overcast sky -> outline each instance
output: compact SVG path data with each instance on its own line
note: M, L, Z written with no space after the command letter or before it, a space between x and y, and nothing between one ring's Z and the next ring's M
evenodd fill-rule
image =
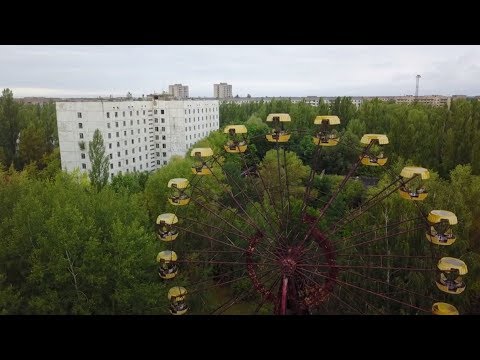
M346 46L305 46L260 46L193 45L127 46L0 46L0 88L12 88L15 97L34 96L93 96L124 95L129 91L135 96L168 90L168 84L181 83L189 86L190 96L213 96L213 83L226 82L233 86L233 95L272 96L329 96L406 95L415 93L415 75L421 74L419 95L443 94L480 95L480 46Z

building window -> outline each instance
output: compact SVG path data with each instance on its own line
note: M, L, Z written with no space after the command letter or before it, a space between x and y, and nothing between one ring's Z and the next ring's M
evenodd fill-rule
M127 136L127 131L124 131L124 136Z
M86 157L84 153L82 153L81 156L82 159L86 159L84 158Z
M145 115L145 110L143 110L143 115Z
M131 112L130 110L130 116L134 115L133 114L132 110Z
M111 179L113 179L114 175L114 173L111 173Z
M158 131L159 128L157 127L155 127L155 131Z
M134 164L136 162L136 158L135 157L132 159Z
M116 119L118 116L118 112L114 112L116 113L114 114Z
M136 167L134 165L133 169L134 173L136 171Z
M142 164L140 164L140 170L142 170Z
M128 150L125 150L125 155L128 155Z
M118 165L118 167L121 167L121 162L119 160Z
M137 132L139 135L141 130L139 128L138 130L137 128Z
M161 123L165 123L165 118L161 118Z
M154 118L154 123L158 123L158 118Z
M78 123L79 129L82 129L83 128L83 124L82 123Z
M110 114L108 111L106 114L107 119L108 118L110 118Z
M113 159L113 154L109 154L109 158L112 159Z
M160 165L160 160L157 160L157 165Z
M132 154L135 154L135 148L132 148Z
M128 164L128 159L125 160L126 164L127 166Z
M131 143L134 144L134 139L131 139Z
M141 124L140 123L138 118L137 121L137 125Z
M111 136L111 133L108 133L108 137L110 140Z
M157 114L159 112L156 110L154 110L154 114Z
M164 110L161 110L161 114L164 114Z
M167 163L167 161L164 160L163 163L165 166Z
M110 164L110 168L113 169L113 164Z
M123 111L123 117L125 117L125 111Z
M120 147L120 142L117 142L117 147Z
M127 146L127 140L124 140L124 145Z
M164 152L162 153L163 157L166 157L166 155L167 157L166 152Z
M112 144L111 143L107 144L109 145L109 149L112 149Z
M164 134L162 137L162 140L166 140L166 136Z
M147 150L147 145L145 145L145 150Z
M115 126L118 127L119 126L117 121L116 123L115 121Z
M119 132L116 132L116 136L118 139L119 135Z
M139 111L137 109L136 114L138 117L139 115Z
M162 148L166 148L166 144L162 144Z
M143 160L142 159L142 156L139 156L139 161Z
M159 144L156 144L156 148L159 148Z
M107 128L110 129L110 123L107 123Z
M79 133L80 140L81 139L85 138L84 137L83 133Z
M144 118L143 120L143 124L146 124L146 120Z
M165 127L162 127L161 130L164 131L165 131Z
M77 118L82 118L82 113L81 112L77 112Z
M117 152L117 157L120 157L121 155L120 151Z
M157 135L155 135L155 140L159 140L159 136Z

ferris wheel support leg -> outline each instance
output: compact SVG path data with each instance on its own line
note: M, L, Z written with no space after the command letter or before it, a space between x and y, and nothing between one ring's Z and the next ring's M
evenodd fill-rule
M287 296L288 282L288 277L284 276L283 278L282 285L281 304L280 315L285 315L286 313Z

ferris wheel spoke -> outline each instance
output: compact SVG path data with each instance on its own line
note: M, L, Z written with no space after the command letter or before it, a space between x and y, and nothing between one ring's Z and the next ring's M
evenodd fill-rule
M402 292L406 292L410 294L418 295L428 299L434 302L438 302L439 300L427 295L411 290L398 286L391 284L382 280L364 275L353 270L347 270L348 272L375 282L375 283L379 283L387 285L390 287L401 290Z
M392 237L406 233L424 228L424 226L423 225L414 228L398 232L391 234L380 236L371 240L353 244L349 246L345 247L335 250L330 251L329 253L338 253L338 252L352 248L354 248L377 241L384 240L384 239Z
M343 286L339 284L338 287L350 295L350 299L354 298L353 299L354 302L363 303L365 304L365 311L368 311L373 310L376 314L385 315L385 312L379 309L371 303L366 300L365 297L358 290L349 288L347 286Z
M232 299L231 299L222 305L223 309L219 311L220 308L215 310L212 314L217 311L218 311L217 315L221 315L222 314L233 306L240 301L255 293L255 288L251 288L245 292L243 292ZM268 282L275 278L276 274L274 274L264 281ZM266 275L270 273L271 272L267 272L263 274L260 278L264 278ZM264 301L263 299L262 297L262 301Z
M211 236L196 232L187 228L184 228L176 225L175 227L179 229L180 230L187 232L200 237L203 238L205 238L218 243L234 248L241 251L245 251L246 250L242 248L235 245L229 244L231 243L224 242L215 238L211 237Z
M181 217L179 216L178 218L186 221L189 222L195 223L202 226L202 227L206 227L214 229L220 232L222 232L234 235L239 237L243 239L248 239L248 236L241 234L222 228L218 227L208 223L204 223L192 218Z
M336 233L345 226L347 225L371 208L382 201L389 196L399 189L414 178L413 176L412 178L398 185L386 194L379 198L375 198L380 194L383 193L387 188L384 189L374 196L375 200L374 202L367 201L368 204L366 206L363 204L347 217L343 220L333 226L329 232L330 236Z
M246 194L247 189L242 189L238 184L232 177L228 175L228 173L220 163L217 158L215 159L216 163L220 166L227 179L230 178L238 189L240 190L240 193L246 201L250 203L255 210L260 214L278 239L278 231L279 223L276 227L272 222L266 215L268 213L264 206L262 200L261 202L261 197L256 186L254 188L257 194L262 211L258 209L256 203L248 196Z
M345 237L340 238L332 243L335 245L339 244L343 242L344 243L348 240L349 240L367 235L372 233L381 231L387 229L391 230L392 229L397 227L403 224L408 223L415 221L417 221L421 219L420 217L414 217L416 218L411 218L394 222L389 222L389 223L385 225L381 225L371 229Z
M324 205L320 211L320 213L312 223L309 229L300 244L304 244L320 220L337 197L338 195L345 186L347 182L356 170L361 162L361 157L362 159L364 152L370 150L368 149L372 146L371 142L364 150L364 151L360 157L357 161L352 167L344 178L335 192L333 193L328 202Z
M217 200L212 196L208 196L208 193L205 197L205 192L200 189L196 188L205 198L209 198L214 202L219 205L222 209L227 211L234 215L237 218L242 220L245 224L250 225L252 224L246 219L245 219L237 213L234 212L230 207L226 206ZM218 217L223 221L233 227L229 222L222 218L212 210L210 209L204 204L198 200L192 197L191 200L192 201L208 211ZM242 211L244 211L243 209L242 207ZM239 229L234 228L237 230Z
M275 281L272 282L272 284L267 290L268 293L271 293L276 286L277 286L281 279L281 276L275 273L276 277ZM267 298L266 297L262 297L261 301L254 311L254 314L257 314L264 305L267 300Z
M429 313L432 312L428 309L424 309L411 304L406 303L402 301L379 293L371 290L360 287L359 286L344 282L338 279L335 279L325 275L316 273L308 270L306 269L302 269L305 271L315 274L317 274L322 277L335 281L336 283L343 284L350 287L355 288L364 292L389 300L393 301L406 306L423 312Z

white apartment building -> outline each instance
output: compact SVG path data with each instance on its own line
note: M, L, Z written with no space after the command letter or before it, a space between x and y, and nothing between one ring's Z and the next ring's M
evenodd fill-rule
M166 164L173 155L184 156L187 150L195 143L219 128L219 100L205 100L165 101L152 99L148 101L91 101L57 102L56 107L59 140L62 170L72 171L76 168L85 171L91 170L88 152L88 144L92 140L95 129L99 129L103 137L107 156L109 157L110 178L117 174L144 171L153 171Z
M219 99L232 98L232 85L230 85L226 83L221 83L217 84L214 84L214 97Z
M189 90L188 86L185 86L181 84L175 84L173 85L169 85L169 94L173 96L177 99L185 99L189 98Z

